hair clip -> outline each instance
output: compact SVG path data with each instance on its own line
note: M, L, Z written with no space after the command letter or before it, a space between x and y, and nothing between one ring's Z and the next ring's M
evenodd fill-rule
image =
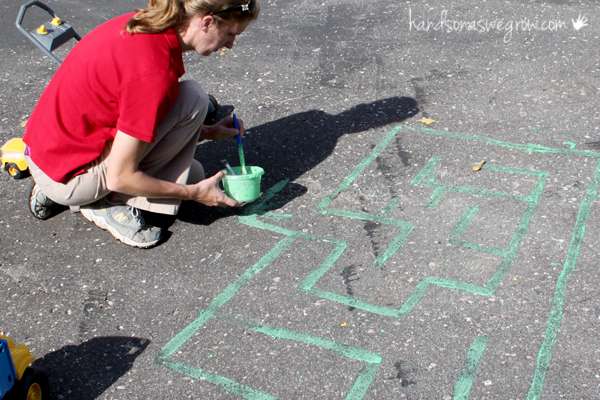
M218 15L227 13L238 10L243 14L246 13L250 13L253 0L249 0L248 3L232 6L220 11L214 13L214 15Z

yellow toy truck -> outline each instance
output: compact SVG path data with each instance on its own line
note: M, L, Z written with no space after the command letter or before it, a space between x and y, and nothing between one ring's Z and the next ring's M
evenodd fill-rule
M21 138L10 138L0 149L0 156L1 168L6 171L9 175L15 179L21 179L26 178L29 174L28 166L24 155L26 146Z
M17 344L10 338L0 333L0 400L43 400L48 398L49 394L49 389L47 375L41 370L31 365L34 359L28 348L23 344Z

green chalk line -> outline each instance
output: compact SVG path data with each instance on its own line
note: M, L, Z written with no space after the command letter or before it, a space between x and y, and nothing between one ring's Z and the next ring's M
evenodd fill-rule
M278 183L268 190L263 197L262 201L246 210L245 214L239 217L240 223L261 229L284 235L286 237L281 240L255 264L244 272L235 282L229 285L211 302L207 308L201 311L196 319L182 330L164 346L157 357L157 362L172 370L185 374L193 378L207 381L220 386L226 391L246 399L259 400L277 399L274 396L241 384L223 376L209 373L199 368L194 368L182 363L174 362L169 359L199 330L211 319L215 318L219 309L228 302L257 274L273 263L298 237L307 240L318 240L312 236L263 222L258 219L256 214L265 212L268 207L268 202L288 184L286 180ZM365 350L336 343L332 341L283 329L255 326L253 330L276 338L298 341L336 352L344 356L360 361L364 361L369 364L360 373L346 396L346 400L361 400L366 393L378 370L381 360L381 356ZM346 242L333 240L334 248L331 260L337 259L346 247ZM328 242L327 238L321 241ZM328 269L332 267L324 265Z
M293 218L293 214L286 213L272 212L268 212L263 215L263 217L275 220L277 221L286 220Z
M381 364L370 363L365 365L365 366L361 372L357 377L345 398L345 400L362 400L366 394L370 386L374 380Z
M356 347L340 344L330 340L282 328L275 328L256 325L249 329L273 338L299 342L332 351L344 357L371 364L380 364L382 360L381 356L363 349Z
M486 189L467 185L451 186L442 184L436 180L435 172L440 162L440 157L433 156L411 181L412 186L429 188L433 189L430 199L425 208L434 208L438 206L446 193L462 193L480 197L501 198L509 198L518 201L527 202L531 201L531 194L527 196L517 195L500 191ZM491 172L526 175L540 178L544 178L548 175L543 171L536 171L503 166L492 164L488 164L486 171Z
M423 186L430 187L436 183L435 178L435 172L437 169L440 161L440 157L436 156L432 156L425 165L415 177L411 181L411 186Z
M250 400L275 400L278 398L269 394L239 383L231 379L215 374L211 374L199 368L194 368L182 363L175 362L168 360L164 360L160 362L168 368L174 371L188 376L198 380L203 380L217 385L230 394Z
M487 190L470 186L445 187L435 181L435 171L441 158L434 156L410 182L419 185L437 185L436 189L441 195L447 191L460 192L483 197L494 197L511 198L527 204L527 208L523 214L506 248L488 247L458 239L466 230L479 208L469 208L452 231L451 238L455 244L501 257L502 260L492 277L482 286L462 281L432 277L427 277L417 284L414 290L399 308L395 308L371 304L351 296L321 290L315 287L319 280L333 267L346 249L346 244L331 252L317 269L313 270L299 285L299 289L325 299L383 316L399 318L411 312L427 293L429 286L435 286L482 296L492 296L512 266L523 239L529 228L530 221L536 210L543 192L548 174L543 171L536 171L491 164L487 167L490 172L525 175L539 178L532 191L528 196L516 196L504 192ZM402 220L390 220L362 212L334 209L322 209L321 212L326 215L333 215L362 220L368 220L397 226L403 229L389 244L384 254L377 258L375 266L381 266L403 246L413 228L411 224ZM345 178L342 185L349 187L354 181ZM361 172L367 165L361 165ZM359 176L353 173L353 180ZM372 156L367 158L373 160L376 158ZM341 193L338 187L335 193ZM377 148L373 152L382 150Z
M377 257L375 261L375 266L382 268L389 259L396 254L399 249L403 247L405 243L413 229L413 225L407 224L406 226L402 227L401 232L393 238L385 249L384 253Z
M310 292L320 297L382 315L399 317L408 313L420 302L430 285L459 290L484 296L491 296L512 264L510 257L505 257L503 264L485 287L459 281L432 277L426 277L398 310L366 303L354 298L313 288L320 278L332 268L347 246L346 242L315 237L260 221L256 216L266 214L269 208L268 202L287 185L288 179L279 182L265 193L260 202L246 207L239 221L246 225L284 235L284 239L279 242L256 264L246 272L250 271L264 260L263 264L254 272L244 276L228 287L189 325L164 346L156 360L174 370L221 385L226 390L248 399L266 400L275 398L270 395L239 384L224 377L214 375L167 360L198 330L226 303L257 273L269 265L289 246L297 239L316 240L333 243L335 247L319 267L306 277L299 286L301 290ZM567 277L574 268L590 207L592 200L580 207L576 228L561 277L557 286L552 312L548 322L544 343L539 352L534 376L528 399L537 399L541 390L562 316ZM379 155L402 129L397 127L392 129L368 156L360 162L350 175L345 178L334 193L322 200L316 208L323 214L377 222L405 229L412 229L412 225L405 221L385 218L385 214L392 210L391 201L385 209L384 216L345 210L326 209L340 193L348 189L369 164ZM572 155L600 159L600 153L593 151L583 151L575 149L560 149L531 144L516 144L476 135L466 136L461 134L419 127L406 129L422 134L464 141L473 141L528 153ZM545 178L539 180L533 192L526 197L468 187L456 187L451 190L482 196L512 197L516 200L528 202L531 207L522 219L509 247L513 259L529 226L529 222L545 186ZM433 171L440 159L433 158L410 183L416 186L424 185L434 189L429 206L436 206L442 199L447 189L435 182ZM378 364L367 364L348 393L346 399L362 400L378 369ZM596 171L596 177L590 197L597 198L599 165ZM544 174L533 171L512 169L509 173ZM400 243L401 232L395 239L394 248ZM493 164L487 166L486 170L496 168ZM386 260L395 252L390 250Z
M373 150L370 154L361 161L347 177L343 180L334 193L324 198L319 204L317 208L320 210L327 208L336 197L342 192L348 189L356 179L364 170L367 166L373 162L402 129L400 125L397 127L392 129L385 137Z
M182 347L198 330L202 328L207 321L214 317L215 313L224 305L230 301L241 288L245 285L257 274L267 267L286 249L295 241L295 237L286 237L280 241L256 263L245 271L237 280L229 285L217 296L212 301L207 308L200 312L198 317L181 331L166 344L161 351L159 357L162 358L170 357Z
M381 213L381 215L386 216L390 214L394 209L396 209L400 202L400 199L396 197L393 197L384 208Z
M468 208L459 221L455 226L450 234L450 241L458 241L458 237L462 236L466 230L470 225L474 217L479 211L479 206L473 206Z
M378 354L356 347L340 344L330 340L310 335L281 328L275 328L260 326L255 326L250 329L274 338L299 342L332 351L344 357L358 361L364 362L367 364L358 375L345 398L347 400L361 400L364 396L375 377L382 361L382 357Z
M600 158L600 152L589 150L580 150L574 149L556 148L534 144L521 144L503 141L480 135L467 135L459 133L439 130L416 126L405 126L403 130L408 130L430 136L443 137L465 142L477 142L526 153L531 154L537 153L540 154L552 154L574 156L594 158Z
M478 367L487 345L488 338L484 336L478 336L471 345L468 351L465 366L461 374L458 378L454 385L453 398L455 400L468 400L476 375Z
M598 195L598 188L600 184L600 163L598 161L592 183L589 184L584 198L580 205L564 264L556 285L551 308L546 327L544 338L537 355L536 366L531 385L528 392L527 400L536 400L540 398L546 374L549 367L552 356L553 349L557 339L563 317L567 285L570 274L575 270L577 261L585 234L586 223L591 211L591 207Z

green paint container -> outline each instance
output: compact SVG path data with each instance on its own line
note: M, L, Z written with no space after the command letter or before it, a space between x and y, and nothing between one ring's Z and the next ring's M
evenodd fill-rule
M233 167L232 169L235 171L236 175L229 174L225 171L226 174L222 180L222 184L225 192L228 196L239 202L247 203L255 200L259 198L261 194L261 179L265 171L261 167L255 166L246 166L245 168L246 174L242 174L242 167Z

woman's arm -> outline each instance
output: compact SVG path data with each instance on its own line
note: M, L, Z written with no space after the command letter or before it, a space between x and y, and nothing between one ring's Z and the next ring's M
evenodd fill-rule
M118 130L106 161L107 169L107 186L109 190L135 196L143 196L153 198L173 198L183 200L193 200L209 206L221 205L236 206L239 204L226 196L217 185L223 176L221 172L209 178L192 185L184 185L155 178L139 170L138 167L147 144L121 131Z

